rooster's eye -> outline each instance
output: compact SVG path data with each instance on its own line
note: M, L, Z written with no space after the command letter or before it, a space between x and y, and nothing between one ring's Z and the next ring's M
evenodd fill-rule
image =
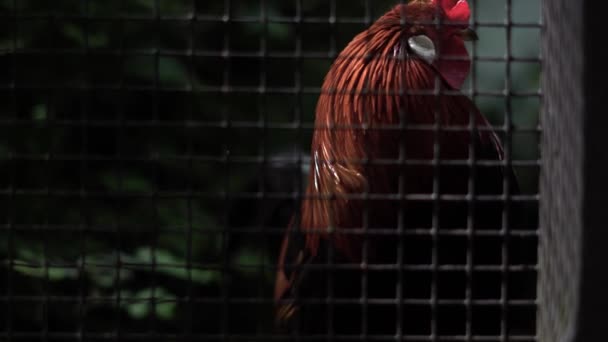
M426 61L427 63L432 64L436 57L436 53L434 44L432 40L428 36L424 35L416 35L408 39L408 45L411 50L418 56Z

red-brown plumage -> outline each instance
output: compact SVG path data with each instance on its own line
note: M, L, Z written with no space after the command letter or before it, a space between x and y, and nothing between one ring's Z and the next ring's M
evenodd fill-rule
M407 204L403 199L389 199L388 194L433 194L433 165L402 166L398 162L401 153L409 160L433 161L437 141L440 153L439 159L468 160L471 145L477 146L477 158L502 160L502 150L496 135L487 129L488 123L469 99L455 91L462 84L470 66L460 33L463 25L447 25L437 28L433 21L438 13L442 20L468 21L468 5L466 1L442 0L438 9L433 1L417 0L405 5L398 5L382 17L367 30L356 36L337 58L325 79L316 110L315 130L311 148L311 165L305 199L301 203L300 213L292 220L281 249L275 288L278 324L289 326L305 305L293 300L297 297L322 297L314 287L326 288L301 267L327 262L326 249L330 248L335 262L358 264L362 261L363 234L355 233L378 228L397 228L399 211L405 212L405 225L430 225L432 211L427 202ZM441 58L432 65L407 51L407 38L419 34L427 35L439 48ZM465 167L441 170L440 193L445 194L467 194L468 171ZM367 263L380 262L388 255L394 254L381 237L368 237ZM482 180L478 192L500 193L502 186L502 171L495 168L479 176ZM445 206L441 220L456 225L466 223L466 206L461 216L460 207ZM479 129L477 133L449 128L468 126L472 118ZM437 133L433 128L435 123L442 127ZM419 127L404 130L405 124ZM400 20L405 14L405 24Z

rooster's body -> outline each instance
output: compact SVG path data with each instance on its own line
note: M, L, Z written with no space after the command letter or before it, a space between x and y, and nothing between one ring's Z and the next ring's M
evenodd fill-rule
M363 333L395 334L399 330L405 334L422 335L431 333L432 305L394 304L397 298L429 299L433 293L460 298L457 290L467 281L458 277L443 279L447 288L433 288L437 274L432 265L466 264L467 241L449 233L467 228L500 230L502 222L502 202L479 202L474 205L474 219L469 222L470 206L463 195L501 195L507 183L512 194L518 190L512 172L498 164L504 157L500 141L471 100L457 91L464 81L470 67L463 41L469 14L469 7L464 0L420 1L397 6L358 36L343 50L331 68L324 82L316 111L315 129L311 150L311 167L306 193L299 212L293 219L283 241L275 290L278 323L289 330L310 333L358 334ZM440 314L436 322L441 330L459 329L460 321L441 321ZM466 161L477 160L496 161L493 165L471 167ZM437 195L455 195L454 200L436 199ZM438 18L454 23L436 26ZM452 161L437 167L433 161Z

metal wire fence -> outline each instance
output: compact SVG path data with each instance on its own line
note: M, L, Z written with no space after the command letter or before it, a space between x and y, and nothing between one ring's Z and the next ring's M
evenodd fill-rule
M349 340L468 341L536 341L539 147L540 73L540 4L538 0L495 0L469 1L474 13L471 22L481 38L468 46L474 64L463 90L483 112L504 144L505 160L374 160L375 164L479 168L512 167L520 187L516 193L505 176L503 192L483 194L376 194L376 200L421 202L439 205L458 202L466 221L450 226L436 223L351 232L369 239L385 237L401 256L398 260L362 263L340 263L312 265L332 279L328 293L301 301L322 308L317 319L324 322L324 331L287 333L275 330L273 289L281 240L294 213L297 217L311 170L310 142L315 129L314 114L325 74L344 46L398 1L297 0L285 1L111 0L56 1L0 0L0 275L0 339L11 341L259 340ZM500 204L499 225L478 230L474 218L483 214L484 202ZM335 315L347 312L358 318L342 331ZM394 287L382 296L370 295L376 279L384 279L376 288ZM435 130L433 124L407 127L411 130ZM448 129L470 132L469 124ZM406 284L395 293L396 278ZM386 321L375 328L372 317ZM384 131L404 129L388 125Z

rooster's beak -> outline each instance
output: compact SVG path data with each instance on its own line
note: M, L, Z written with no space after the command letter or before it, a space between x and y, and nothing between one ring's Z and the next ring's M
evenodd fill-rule
M468 28L461 30L460 33L461 36L464 41L477 41L478 39L477 33L472 29L471 28Z

